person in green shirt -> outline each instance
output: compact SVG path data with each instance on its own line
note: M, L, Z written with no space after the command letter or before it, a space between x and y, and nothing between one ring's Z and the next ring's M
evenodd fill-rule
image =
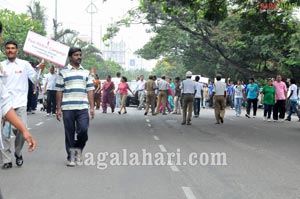
M268 85L264 86L262 92L263 96L264 112L264 120L267 120L269 122L271 121L270 117L273 109L273 107L275 103L275 87L273 85L273 81L270 77L268 80Z

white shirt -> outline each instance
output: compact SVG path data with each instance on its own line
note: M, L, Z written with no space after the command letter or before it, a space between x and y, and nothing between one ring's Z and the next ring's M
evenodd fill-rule
M46 80L47 86L47 88L45 89L50 90L55 90L55 89L57 74L55 73L52 74L50 73L47 78Z
M196 91L195 98L202 98L201 93L201 92L203 89L203 83L198 82L194 82L196 83Z
M237 98L243 98L243 94L244 86L242 85L235 85L234 88L234 94L235 92L234 97Z
M4 86L2 81L0 78L0 124L2 124L2 116L3 118L12 107L10 96L7 91L7 90ZM2 128L0 127L0 149L3 149L2 136L1 137L2 133L1 132Z
M291 84L293 85L290 85L289 90L290 92L293 91L293 93L291 97L290 96L290 100L297 100L298 98L297 93L297 89L298 89L296 85L295 84Z
M169 90L168 89L169 83L165 80L164 79L160 79L157 83L158 90L163 91Z
M140 91L145 90L145 86L146 82L144 79L143 81L139 80L137 83L137 91Z
M12 105L14 109L17 108L27 106L28 83L28 78L34 83L36 83L38 74L31 65L28 61L22 60L17 58L14 62L10 62L9 60L2 61L1 64L3 68L3 71L4 83L12 100Z
M214 91L216 96L224 96L224 91L226 91L226 84L225 82L221 82L221 79L220 81L216 81L214 85Z
M111 79L111 82L112 80L115 86L115 91L118 90L118 85L119 85L121 81L121 77L115 77Z
M196 82L195 82L192 80L188 78L189 79L187 79L183 81L182 80L181 90L182 88L182 93L185 94L194 94L196 89Z

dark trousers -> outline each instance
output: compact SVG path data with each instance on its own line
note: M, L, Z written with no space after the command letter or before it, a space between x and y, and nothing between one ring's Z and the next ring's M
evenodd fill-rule
M274 120L278 120L278 111L279 113L279 119L284 119L285 117L285 104L286 100L277 100L277 101L274 106L273 111L273 118Z
M200 110L200 106L201 98L194 98L194 115L199 116Z
M251 104L253 105L253 116L256 116L257 108L257 101L259 100L255 99L247 99L247 105L246 109L248 116L250 114Z
M88 110L89 109L85 109L81 110L64 110L63 113L63 118L65 133L65 143L66 151L68 155L68 160L70 160L71 156L71 150L74 149L79 149L82 151L85 146L88 139L89 116ZM76 141L75 138L75 133L76 135Z
M266 118L270 119L273 108L274 105L264 104L264 117L268 117Z
M47 113L51 113L52 110L52 114L55 114L56 112L56 90L48 90L47 93Z

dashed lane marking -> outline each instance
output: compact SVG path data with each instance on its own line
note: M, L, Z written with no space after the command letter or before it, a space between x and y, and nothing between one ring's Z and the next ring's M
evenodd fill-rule
M161 140L158 138L160 137L155 136L152 137L157 141Z
M39 126L43 124L45 122L40 122L35 125L38 126Z
M196 199L196 198L190 187L182 187L184 194L185 194L187 199Z
M163 152L167 152L166 147L165 149L164 145L159 145L160 150Z

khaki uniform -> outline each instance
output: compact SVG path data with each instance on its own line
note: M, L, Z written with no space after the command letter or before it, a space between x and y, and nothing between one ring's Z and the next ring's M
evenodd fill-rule
M147 94L146 95L146 108L145 112L148 113L149 109L149 105L151 105L151 110L153 115L155 112L155 103L156 97L155 93L156 85L154 81L152 80L148 80L146 83L145 89Z

